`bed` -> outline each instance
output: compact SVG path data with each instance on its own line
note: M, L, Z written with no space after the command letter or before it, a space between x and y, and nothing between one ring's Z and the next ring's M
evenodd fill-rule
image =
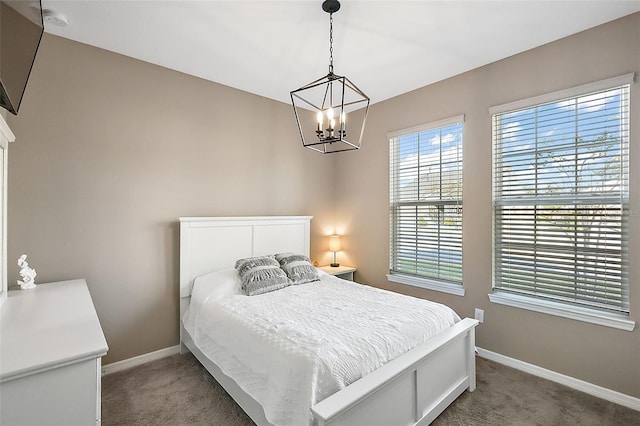
M474 331L477 321L465 318L438 332L432 337L336 392L313 403L308 413L309 425L421 425L430 423L456 398L467 389L472 392L475 388L475 338ZM187 318L193 297L192 311L196 309L197 291L193 290L194 281L213 272L231 268L238 259L287 252L309 255L311 216L274 216L272 217L180 218L180 332L182 352L190 351L225 389L257 425L272 425L268 418L273 418L269 406L263 405L250 395L256 395L247 385L246 378L231 374L226 364L212 362L211 347L203 344L190 326L186 328L182 318ZM334 277L324 276L321 289L335 291L343 287L347 291L358 291L358 284L348 283ZM220 329L231 329L224 318L213 315L211 324L224 324ZM292 292L308 291L305 286L293 286Z

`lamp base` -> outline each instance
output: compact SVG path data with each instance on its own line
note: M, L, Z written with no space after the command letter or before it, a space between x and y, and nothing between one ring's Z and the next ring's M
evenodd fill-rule
M331 263L330 266L333 267L338 267L340 266L339 263Z

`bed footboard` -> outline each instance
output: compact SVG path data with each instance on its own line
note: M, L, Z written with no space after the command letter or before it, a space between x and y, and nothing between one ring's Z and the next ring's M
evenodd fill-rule
M478 321L470 318L465 318L452 327L443 331L419 346L397 358L312 407L315 422L318 426L359 425L426 425L431 422L467 388L471 391L475 390L475 331Z

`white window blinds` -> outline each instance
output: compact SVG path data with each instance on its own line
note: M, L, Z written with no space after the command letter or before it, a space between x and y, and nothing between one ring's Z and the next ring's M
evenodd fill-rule
M463 116L390 134L390 274L400 274L432 279L447 283L461 285L462 281L462 152Z
M518 103L518 109L498 107L501 111L493 113L494 172L494 291L512 293L608 311L629 314L627 252L629 109L629 83L586 92L581 87L573 91L580 93L567 97L567 91L561 93L564 97L529 106Z

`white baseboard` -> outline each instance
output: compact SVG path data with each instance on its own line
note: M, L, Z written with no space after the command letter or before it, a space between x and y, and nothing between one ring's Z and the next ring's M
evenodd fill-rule
M102 366L102 375L110 374L147 363L156 360L176 354L180 353L180 345L169 347L145 354L109 364Z
M479 356L516 369L563 385L599 398L630 408L635 410L640 411L640 398L634 397L578 379L555 372L535 365L500 354L480 348L476 348Z

